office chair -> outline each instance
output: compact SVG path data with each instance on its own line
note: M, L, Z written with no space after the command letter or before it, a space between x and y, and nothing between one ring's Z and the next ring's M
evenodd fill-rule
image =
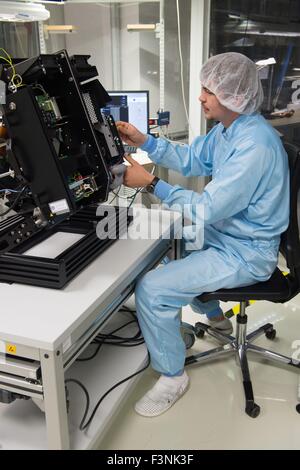
M255 339L264 334L268 339L273 340L277 334L272 324L268 323L247 335L247 316L245 312L250 300L261 300L279 303L283 303L293 298L300 290L300 247L297 211L297 204L300 185L300 146L288 143L283 143L288 155L290 171L290 217L288 229L281 237L280 251L285 259L290 273L286 276L277 268L268 281L257 283L248 287L242 287L230 289L221 289L213 292L205 293L197 297L200 301L205 302L213 299L223 301L239 301L240 309L236 319L236 337L226 335L203 323L198 322L192 329L195 336L203 337L205 332L221 342L222 346L197 354L187 357L185 364L199 363L233 353L237 356L237 362L241 368L246 403L245 411L250 417L255 418L260 414L260 406L255 403L249 369L247 355L248 351L258 354L269 360L300 368L300 362L293 359L252 344Z

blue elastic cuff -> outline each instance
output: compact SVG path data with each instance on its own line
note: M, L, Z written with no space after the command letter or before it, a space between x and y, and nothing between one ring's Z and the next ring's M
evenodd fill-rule
M173 186L162 180L159 180L155 187L154 191L154 195L158 197L159 199L163 200L168 197L169 194Z
M184 374L184 369L182 369L182 370L174 374L165 373L161 374L167 377L173 377L182 376L183 372Z
M148 134L147 136L147 140L145 142L140 148L142 150L148 153L151 153L155 151L157 146L157 140L152 136Z

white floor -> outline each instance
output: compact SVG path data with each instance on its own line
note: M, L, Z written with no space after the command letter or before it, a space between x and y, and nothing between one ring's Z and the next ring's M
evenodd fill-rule
M244 394L239 370L233 357L200 365L194 365L187 368L190 379L190 387L186 394L166 413L156 418L143 418L136 414L133 408L135 401L153 385L158 376L148 368L114 419L109 429L99 444L99 449L137 449L167 450L173 449L300 449L300 417L295 408L298 401L298 369L277 366L266 362L250 354L250 369L256 402L261 406L261 414L254 420L244 413ZM248 317L249 331L266 322L272 322L277 330L277 337L273 342L263 337L257 339L257 344L289 356L293 355L300 360L300 295L286 305L257 302L247 309ZM188 354L198 350L204 350L217 345L212 339L198 340ZM184 312L184 320L192 322L199 321L199 317L187 307ZM233 304L223 304L226 311ZM201 316L201 322L206 317Z

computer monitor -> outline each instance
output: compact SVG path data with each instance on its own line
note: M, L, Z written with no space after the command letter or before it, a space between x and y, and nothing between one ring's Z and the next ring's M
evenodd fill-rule
M108 91L109 96L111 97L111 101L107 103L105 108L101 109L103 113L112 115L115 121L121 120L122 121L129 122L139 129L142 132L146 134L149 132L149 91L145 90L140 91Z

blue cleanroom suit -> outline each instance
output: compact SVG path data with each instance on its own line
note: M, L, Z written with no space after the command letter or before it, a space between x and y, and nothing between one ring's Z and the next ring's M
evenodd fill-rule
M191 146L171 143L164 139L155 139L149 136L142 149L148 152L153 162L179 172L185 176L213 176L201 194L159 180L154 193L169 207L189 207L189 219L195 223L197 205L204 204L204 245L202 249L190 251L183 259L173 261L146 274L139 282L136 289L136 307L141 328L150 353L153 368L162 374L172 376L182 373L185 359L185 346L180 333L180 308L191 303L198 312L216 316L221 312L217 301L202 303L194 298L199 294L223 288L232 288L266 280L270 277L276 266L281 233L287 229L289 216L289 177L287 156L277 134L260 114L241 115L226 129L220 122L207 135L196 138Z

